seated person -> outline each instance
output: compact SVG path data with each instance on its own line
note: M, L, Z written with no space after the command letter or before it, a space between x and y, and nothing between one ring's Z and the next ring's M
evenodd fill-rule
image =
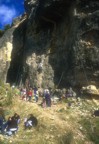
M0 118L0 130L2 134L3 126L3 119L1 115Z
M99 118L99 110L95 110L92 115L92 116L96 117L97 115Z
M20 117L16 112L12 118L14 118L17 122L19 125L20 121Z
M37 118L32 115L34 114L30 114L30 117L27 119L26 117L24 123L25 129L29 128L29 129L33 127L37 126L38 120L37 122Z
M0 130L3 135L4 133L4 131L6 126L6 122L4 117L2 116L4 115L0 115Z
M6 134L10 136L10 135L15 134L18 129L18 125L16 119L15 121L14 117L9 117L6 125Z
M73 91L71 87L66 91L66 97L72 97L73 95Z

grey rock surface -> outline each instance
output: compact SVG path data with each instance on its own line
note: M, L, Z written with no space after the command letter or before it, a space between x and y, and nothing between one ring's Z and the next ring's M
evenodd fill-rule
M13 40L13 44L12 59L8 73L7 80L11 83L15 83L20 84L21 80L24 84L28 78L31 86L57 88L65 88L66 86L81 87L81 85L86 85L90 84L99 85L98 78L99 80L99 74L96 72L99 71L99 11L99 0L87 0L89 1L83 0L43 0L25 0L24 4L27 15L26 19L22 23L20 22L19 26L15 30L13 34L14 35ZM40 70L40 65L43 67Z

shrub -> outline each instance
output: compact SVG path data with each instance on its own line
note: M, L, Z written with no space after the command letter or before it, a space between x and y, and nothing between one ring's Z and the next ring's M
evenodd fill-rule
M12 99L13 97L16 93L15 89L12 89L9 85L5 84L1 81L0 82L0 105L2 106L6 106L7 104L7 106L12 104Z

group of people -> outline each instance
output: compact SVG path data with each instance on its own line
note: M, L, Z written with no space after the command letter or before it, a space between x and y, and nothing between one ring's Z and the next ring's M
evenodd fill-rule
M11 118L10 116L6 122L5 118L1 115L0 116L0 132L4 135L6 135L10 136L14 134L16 134L17 130L18 131L20 121L20 117L16 112ZM29 129L33 127L37 126L38 122L36 117L34 116L32 115L34 114L30 114L29 117L24 119L24 127L25 129L29 128Z
M51 107L51 95L49 89L45 89L43 93L41 94L36 87L33 89L31 87L28 89L27 90L24 86L24 88L21 88L20 91L20 95L22 99L22 100L29 101L31 101L34 97L35 102L38 102L39 98L39 95L43 96L42 97L42 106L45 107Z
M11 118L10 116L6 122L5 118L1 115L0 116L0 129L2 134L11 135L16 133L18 129L18 125L20 122L20 117L16 112Z
M31 87L28 89L27 90L24 86L24 88L21 88L20 91L20 95L22 99L23 100L27 101L31 101L31 100L34 95L35 101L36 102L38 102L38 97L39 97L38 93L38 89L36 88L32 89Z
M69 90L68 88L65 95L66 98L71 97L76 97L76 94L70 86Z
M25 88L21 88L20 91L20 93L22 100L29 101L31 101L33 98L35 102L38 102L39 98L40 95L42 99L42 103L41 104L43 108L46 107L51 107L51 103L52 95L53 95L55 94L51 94L53 93L47 88L42 91L44 92L41 92L37 89L39 88L34 87L33 90L31 87L28 89L24 87ZM68 88L64 94L62 93L60 93L59 97L58 95L60 101L62 98L76 97L76 94L72 88L70 86L69 90Z

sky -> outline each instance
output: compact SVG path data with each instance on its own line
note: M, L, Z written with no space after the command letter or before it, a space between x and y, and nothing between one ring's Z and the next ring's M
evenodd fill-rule
M9 24L11 24L13 19L14 18L20 15L24 12L24 0L0 0L0 29L3 29L4 25Z

